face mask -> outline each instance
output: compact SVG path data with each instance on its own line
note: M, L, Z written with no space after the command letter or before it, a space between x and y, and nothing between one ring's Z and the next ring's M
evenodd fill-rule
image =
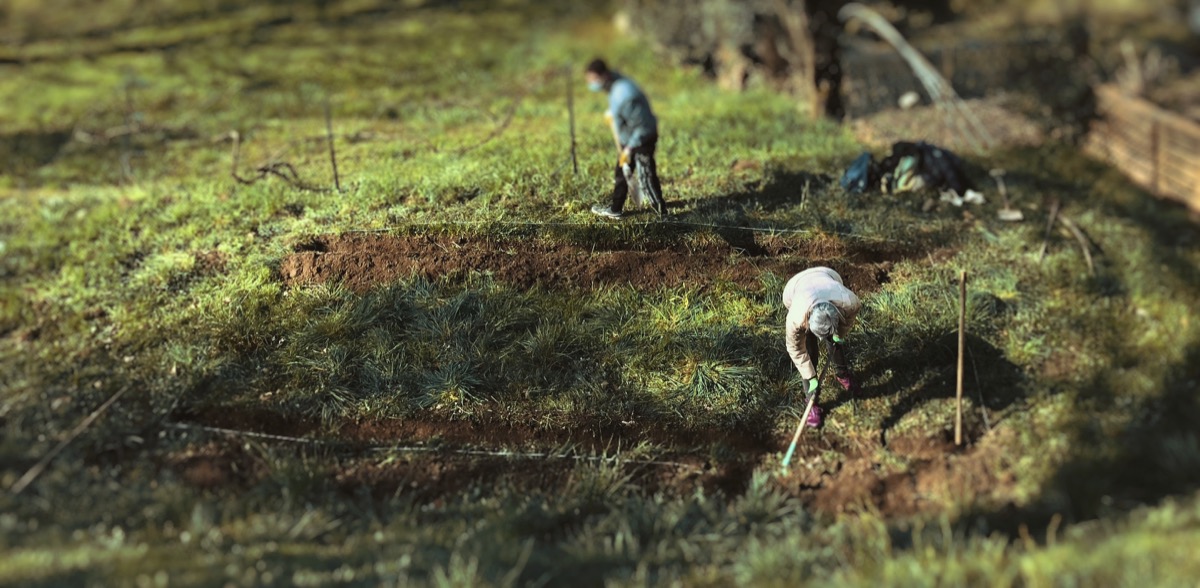
M599 81L589 81L588 84L588 89L593 92L599 92L603 90L603 83Z

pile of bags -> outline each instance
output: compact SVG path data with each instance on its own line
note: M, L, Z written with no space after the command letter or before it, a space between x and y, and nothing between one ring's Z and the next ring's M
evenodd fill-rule
M840 182L843 188L852 193L863 193L878 189L885 194L928 189L940 192L943 200L959 205L963 203L984 203L982 194L976 191L964 172L962 160L952 152L929 143L900 141L893 144L891 155L876 164L869 152L862 153L843 174Z

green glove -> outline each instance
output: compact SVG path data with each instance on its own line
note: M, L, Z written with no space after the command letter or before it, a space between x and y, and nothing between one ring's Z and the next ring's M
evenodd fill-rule
M813 378L811 379L805 379L803 382L804 391L807 396L811 396L817 393L819 383L817 378Z

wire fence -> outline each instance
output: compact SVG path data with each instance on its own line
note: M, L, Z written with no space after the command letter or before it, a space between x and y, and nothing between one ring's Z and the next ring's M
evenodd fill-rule
M674 461L623 457L619 451L612 454L598 455L578 453L567 450L557 451L517 451L508 449L468 448L437 445L389 444L351 444L344 441L282 435L188 423L168 423L167 428L213 435L270 442L305 445L333 450L340 449L360 454L385 453L429 454L502 459L556 461L560 460L618 465L641 465L694 470L701 470L700 466Z
M655 226L667 225L716 230L728 230L761 233L772 235L799 235L812 236L831 235L860 241L909 245L915 245L911 240L885 237L840 231L817 229L762 227L700 222L668 218L642 221L622 221L622 225ZM488 220L409 221L375 229L354 229L343 232L354 234L381 234L399 232L418 227L512 226L543 227L594 227L597 223L586 221L521 221L496 219Z

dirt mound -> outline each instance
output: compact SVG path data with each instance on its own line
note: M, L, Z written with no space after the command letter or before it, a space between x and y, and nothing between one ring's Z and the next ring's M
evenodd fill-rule
M753 245L753 252L730 245L653 245L619 249L597 250L577 245L532 240L498 241L478 237L400 236L367 234L322 237L304 245L280 264L281 278L290 286L337 281L358 292L417 274L428 279L462 279L473 273L483 273L516 287L527 288L537 285L551 289L587 289L610 285L649 289L685 285L705 289L715 283L730 282L743 287L756 287L765 271L787 276L812 265L828 265L839 272L852 290L870 292L886 281L892 262L912 254L896 247L867 248L830 239L820 239L804 243L773 241Z
M928 437L919 434L900 436L888 442L885 452L907 464L899 469L883 464L879 443L860 439L809 437L798 447L795 465L787 475L778 478L779 483L815 511L833 515L848 512L875 512L888 517L901 517L944 510L947 504L969 497L983 501L1008 491L1016 481L997 477L993 472L997 448L996 435L972 430L967 436L979 442L959 449L948 435ZM831 463L822 462L822 456L834 451L841 456Z

